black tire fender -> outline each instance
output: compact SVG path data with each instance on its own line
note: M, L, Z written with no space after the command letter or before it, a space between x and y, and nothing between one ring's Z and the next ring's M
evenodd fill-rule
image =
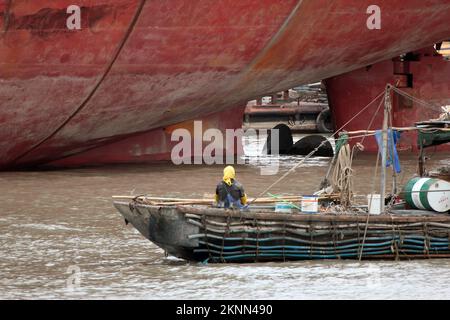
M328 119L331 118L331 112L329 108L322 110L318 115L316 119L316 124L318 132L323 133L331 133L334 131L328 127L327 128L326 121L327 117Z

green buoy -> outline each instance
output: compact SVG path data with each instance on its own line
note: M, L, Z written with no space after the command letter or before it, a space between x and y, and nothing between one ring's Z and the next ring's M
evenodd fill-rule
M404 199L412 208L424 210L430 210L443 213L450 210L450 183L441 179L427 178L422 178L418 177L410 180L405 186L403 192Z

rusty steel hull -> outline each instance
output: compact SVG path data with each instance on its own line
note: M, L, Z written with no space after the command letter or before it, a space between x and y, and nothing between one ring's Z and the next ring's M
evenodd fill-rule
M409 0L407 4L388 0L377 1L382 10L382 30L370 30L366 27L368 0L247 0L193 1L181 0L159 1L131 0L78 0L76 4L81 7L81 30L68 30L66 26L67 8L73 0L0 0L0 168L5 169L51 162L172 125L222 112L268 92L280 91L301 84L334 76L447 39L450 35L450 0ZM166 149L164 142L160 142L160 149Z
M450 61L447 61L435 51L433 47L423 49L412 52L410 61L398 61L398 59L390 59L344 74L327 79L325 81L329 98L330 107L334 116L334 124L336 128L343 128L348 131L368 130L376 130L382 128L383 116L382 109L376 112L382 99L376 100L365 112L350 122L360 110L372 101L385 90L386 84L396 85L402 91L418 100L414 101L394 93L392 97L392 127L412 127L414 123L438 118L441 111L440 106L450 105ZM417 132L411 132L403 132L397 147L400 151L418 151ZM376 152L378 148L375 137L369 137L363 142L365 151ZM450 144L448 143L432 148L431 152L450 152ZM353 144L361 141L362 137L349 141Z

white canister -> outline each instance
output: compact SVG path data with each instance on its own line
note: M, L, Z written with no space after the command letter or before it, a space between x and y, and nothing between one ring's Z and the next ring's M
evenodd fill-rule
M368 206L369 210L369 214L378 215L382 214L381 213L381 198L380 194L371 194L367 195Z
M318 213L319 211L318 201L319 197L315 195L309 195L305 196L302 196L302 198L301 211L304 213L312 213L310 214Z

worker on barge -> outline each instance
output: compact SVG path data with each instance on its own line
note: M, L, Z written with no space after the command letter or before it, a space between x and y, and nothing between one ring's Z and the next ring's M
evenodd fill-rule
M215 199L217 207L224 208L230 208L247 209L247 194L246 196L243 186L239 182L235 180L235 170L233 166L228 166L224 169L224 173L222 181L218 183L216 188Z

